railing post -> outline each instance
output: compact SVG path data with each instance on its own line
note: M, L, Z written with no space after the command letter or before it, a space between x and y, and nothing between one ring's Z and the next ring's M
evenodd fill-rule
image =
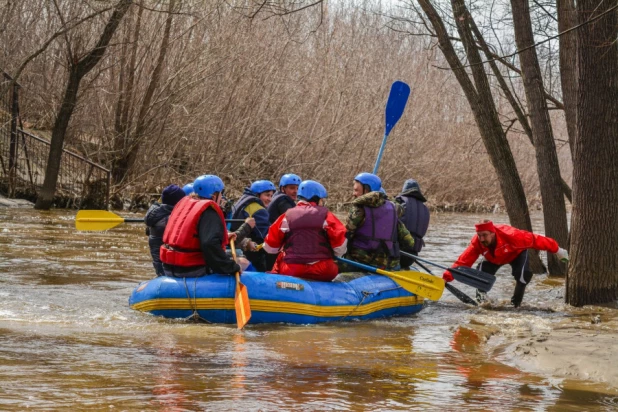
M16 189L16 176L18 141L17 129L18 111L18 94L19 86L14 83L12 90L11 113L11 131L9 153L9 197L14 197Z
M109 208L110 201L111 181L111 171L108 170L107 173L107 183L106 198L105 209L108 210Z

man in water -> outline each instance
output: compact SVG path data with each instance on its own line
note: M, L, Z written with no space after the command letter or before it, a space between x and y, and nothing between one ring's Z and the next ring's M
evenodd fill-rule
M476 233L473 237L470 244L451 267L463 266L471 267L480 255L484 256L482 261L477 265L477 269L495 276L499 268L508 263L512 269L512 275L516 281L515 290L510 302L516 307L521 306L526 286L530 281L533 275L529 266L528 249L542 250L555 253L562 262L568 262L568 252L564 249L560 248L554 239L515 228L511 226L502 224L494 225L492 221L484 220L475 225ZM443 273L443 279L447 282L451 282L454 278L448 269ZM477 290L476 296L479 303L485 300L485 293Z

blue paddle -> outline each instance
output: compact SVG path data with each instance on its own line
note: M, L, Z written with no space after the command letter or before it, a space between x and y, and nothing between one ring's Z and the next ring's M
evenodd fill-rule
M403 114L410 92L410 87L405 83L401 81L396 81L392 84L385 111L385 131L383 139L375 165L373 170L373 174L377 174L380 163L386 143L389 133L399 120Z

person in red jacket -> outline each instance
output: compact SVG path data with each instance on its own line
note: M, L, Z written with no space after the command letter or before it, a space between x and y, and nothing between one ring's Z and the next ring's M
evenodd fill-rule
M451 267L463 266L471 267L479 256L483 256L482 260L477 266L478 270L494 275L502 265L509 264L512 268L512 274L516 281L515 290L511 302L515 307L519 307L523 299L525 288L532 278L532 273L529 266L528 249L542 250L554 253L564 262L568 261L568 254L566 250L561 248L554 239L539 235L502 224L494 225L492 221L484 220L475 225L477 233L472 239L470 244ZM452 281L453 277L450 271L446 270L443 275L443 279L448 282ZM485 293L477 290L476 296L479 303L485 300Z
M324 200L327 196L327 190L318 182L308 180L302 182L299 186L298 192L299 202L295 207L289 209L272 224L264 241L264 251L273 254L279 253L272 272L292 276L314 280L325 281L331 281L338 275L338 267L332 256L343 256L347 250L346 228L324 205Z

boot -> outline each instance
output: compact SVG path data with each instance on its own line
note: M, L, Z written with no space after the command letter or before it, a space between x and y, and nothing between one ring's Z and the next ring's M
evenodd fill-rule
M520 306L524 296L526 286L527 285L519 282L516 282L516 285L513 297L511 298L511 302L515 308Z
M476 291L476 300L478 304L481 304L487 300L487 293L478 289Z

